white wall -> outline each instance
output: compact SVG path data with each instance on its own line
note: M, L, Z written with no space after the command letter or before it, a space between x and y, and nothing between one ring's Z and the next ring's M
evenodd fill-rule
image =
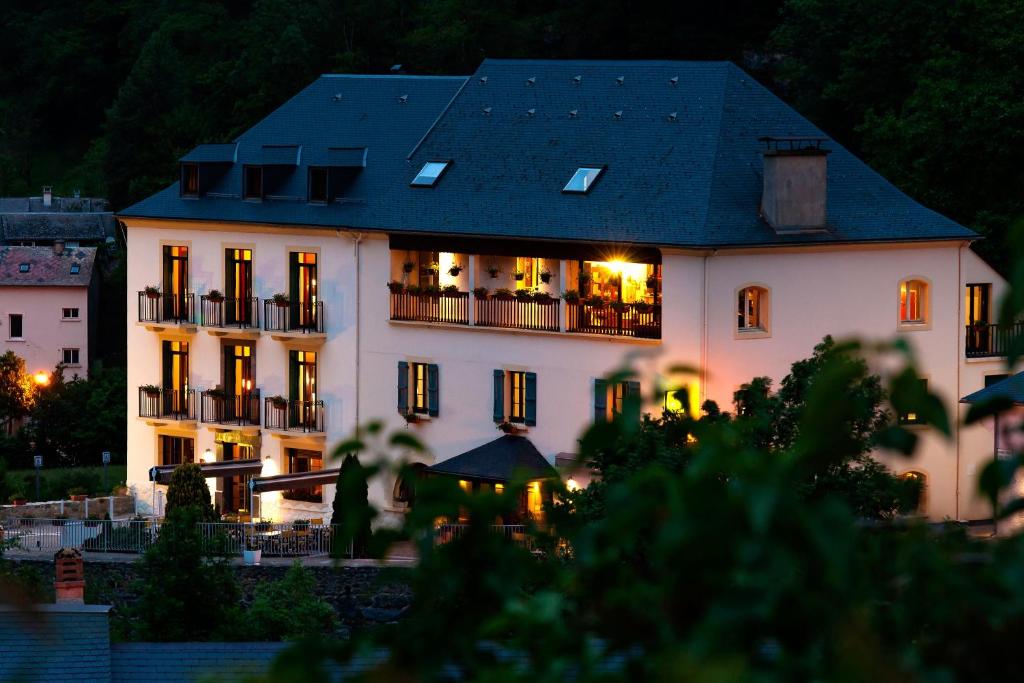
M43 370L50 372L62 361L62 348L79 348L79 366L68 366L65 370L65 375L68 379L75 375L83 376L87 375L89 354L88 343L89 316L87 287L0 287L0 353L11 351L25 360L27 371L32 372ZM19 314L23 315L23 336L21 340L15 340L10 338L9 314ZM79 320L63 320L62 309L66 307L75 307L79 309Z

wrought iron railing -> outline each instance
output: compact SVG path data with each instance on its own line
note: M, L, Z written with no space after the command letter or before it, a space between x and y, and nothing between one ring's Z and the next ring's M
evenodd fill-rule
M264 330L271 332L289 332L324 333L324 306L322 301L309 302L285 301L277 301L273 299L266 299L264 303Z
M391 320L447 323L467 325L469 321L469 292L435 292L423 294L404 292L391 292Z
M293 431L307 433L324 433L324 420L325 406L322 400L311 401L295 400L289 400L281 401L273 397L267 397L264 402L264 427L271 430Z
M151 388L139 387L139 417L150 418L162 418L187 421L196 419L195 393L192 389L180 390L165 388L160 388L155 391Z
M190 293L181 294L140 291L138 295L138 321L146 323L160 323L165 322L183 324L191 324L195 322L194 307L194 295Z
M1017 322L1009 325L989 324L974 324L966 327L965 356L970 358L993 357L1005 356L1012 345L1024 335L1024 322Z
M259 309L259 299L255 297L220 297L212 298L208 295L201 295L202 325L209 327L233 327L243 329L260 328Z
M205 391L201 393L201 421L205 423L244 425L260 425L260 393L257 389L241 395L226 395L218 391Z
M566 332L624 336L649 339L661 339L661 306L656 304L636 303L625 304L607 303L596 305L584 302L567 304Z
M491 296L487 298L475 298L475 325L479 326L549 331L559 331L559 300L554 298L540 299L503 298Z
M533 543L525 525L492 525L489 530L508 540L528 549L532 548ZM442 524L435 527L434 535L435 544L441 544L453 541L463 537L471 527L467 524Z

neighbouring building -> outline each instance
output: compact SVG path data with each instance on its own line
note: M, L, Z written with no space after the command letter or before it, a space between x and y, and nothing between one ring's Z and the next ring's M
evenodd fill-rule
M232 143L202 145L181 158L180 181L122 212L128 247L128 478L141 497L159 506L159 484L179 462L203 461L222 511L247 509L250 491L262 494L261 515L286 520L330 515L333 446L368 419L384 419L388 429L410 429L431 448L419 464L475 488L499 487L515 462L544 479L551 464L570 461L582 428L616 413L632 391L652 395L666 366L683 361L702 369L694 377L668 377L653 411L693 409L708 398L729 409L735 388L757 375L780 378L826 335L910 341L928 386L943 396L952 416L964 414L957 400L1001 373L1004 343L1019 330L994 326L994 305L1007 285L969 249L977 234L913 201L738 68L728 63L486 60L471 77L324 75ZM980 519L990 513L974 493L981 464L992 455L991 433L977 426L956 428L949 441L926 433L917 459L886 459L896 472L925 479L929 518ZM408 482L376 481L371 500L398 516L410 503ZM642 381L611 385L601 378L639 352ZM522 511L533 515L541 504L539 487L530 487Z
M63 241L67 247L98 246L105 243L116 244L117 228L116 221L105 199L98 198L54 196L50 187L44 187L40 197L15 197L0 198L0 243L11 245L30 246L51 245L58 241Z

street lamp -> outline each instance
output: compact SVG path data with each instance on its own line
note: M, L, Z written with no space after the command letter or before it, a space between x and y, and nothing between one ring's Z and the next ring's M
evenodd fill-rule
M40 370L33 375L33 379L36 385L41 386L47 386L50 382L50 374L43 370Z

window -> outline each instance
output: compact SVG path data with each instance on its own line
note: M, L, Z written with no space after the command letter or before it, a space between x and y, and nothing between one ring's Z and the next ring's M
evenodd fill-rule
M690 404L689 390L686 388L672 389L666 391L664 401L664 408L666 412L684 413L688 411Z
M905 412L898 415L899 423L903 425L913 425L922 424L922 419L916 412ZM927 391L927 379L919 379L922 391Z
M75 263L70 266L70 273L73 274L79 274L81 269L80 264Z
M181 194L184 196L198 196L199 192L199 168L197 164L193 163L181 163Z
M23 314L9 314L9 338L14 339L23 339Z
M642 303L659 304L658 284L662 268L657 264L635 263L620 258L608 261L578 261L578 290L583 298L598 297L610 302L621 301L628 304Z
M64 307L62 310L62 318L66 320L74 320L79 318L79 307Z
M22 263L20 264L19 265L19 272L22 273L26 273L30 272L31 263Z
M596 422L603 422L612 420L616 417L624 414L627 409L638 414L640 395L640 383L636 381L627 381L610 383L600 378L594 380L594 418ZM631 405L630 401L635 399L635 404Z
M900 475L900 479L913 484L915 491L912 492L916 495L916 502L915 509L917 513L924 513L926 509L927 497L927 478L925 474L917 471L907 471Z
M535 373L522 371L507 371L498 369L494 371L494 400L493 413L494 421L500 424L507 422L532 426L536 425L537 378Z
M767 289L756 286L748 286L739 290L737 296L737 330L742 331L766 331Z
M994 374L992 375L986 375L984 378L984 387L986 388L1004 380L1010 376L1007 374Z
M904 325L920 325L926 322L928 302L927 298L928 292L928 286L925 281L918 279L911 279L900 282L899 322Z
M263 168L260 166L244 166L244 191L243 195L244 199L263 199Z
M194 462L194 443L192 438L163 435L158 436L160 465L177 465Z
M577 169L572 177L561 192L584 194L589 192L593 185L601 175L604 169L600 167L582 167Z
M439 416L439 370L438 365L425 363L400 361L398 365L398 412L403 415L427 415L434 417Z
M430 187L434 186L446 170L450 162L446 161L442 162L426 162L413 180L410 185L420 187Z
M62 350L62 364L76 366L80 364L79 359L79 348L66 348Z
M318 451L290 448L287 449L288 473L296 474L319 471L322 469L323 454ZM321 484L302 489L287 490L282 493L283 498L291 500L321 503L323 500Z
M327 203L329 198L328 195L328 169L320 167L311 167L309 170L309 202L314 203Z
M965 298L966 352L970 354L984 354L991 351L993 336L989 323L989 315L991 284L986 283L982 284L970 284L966 286Z

